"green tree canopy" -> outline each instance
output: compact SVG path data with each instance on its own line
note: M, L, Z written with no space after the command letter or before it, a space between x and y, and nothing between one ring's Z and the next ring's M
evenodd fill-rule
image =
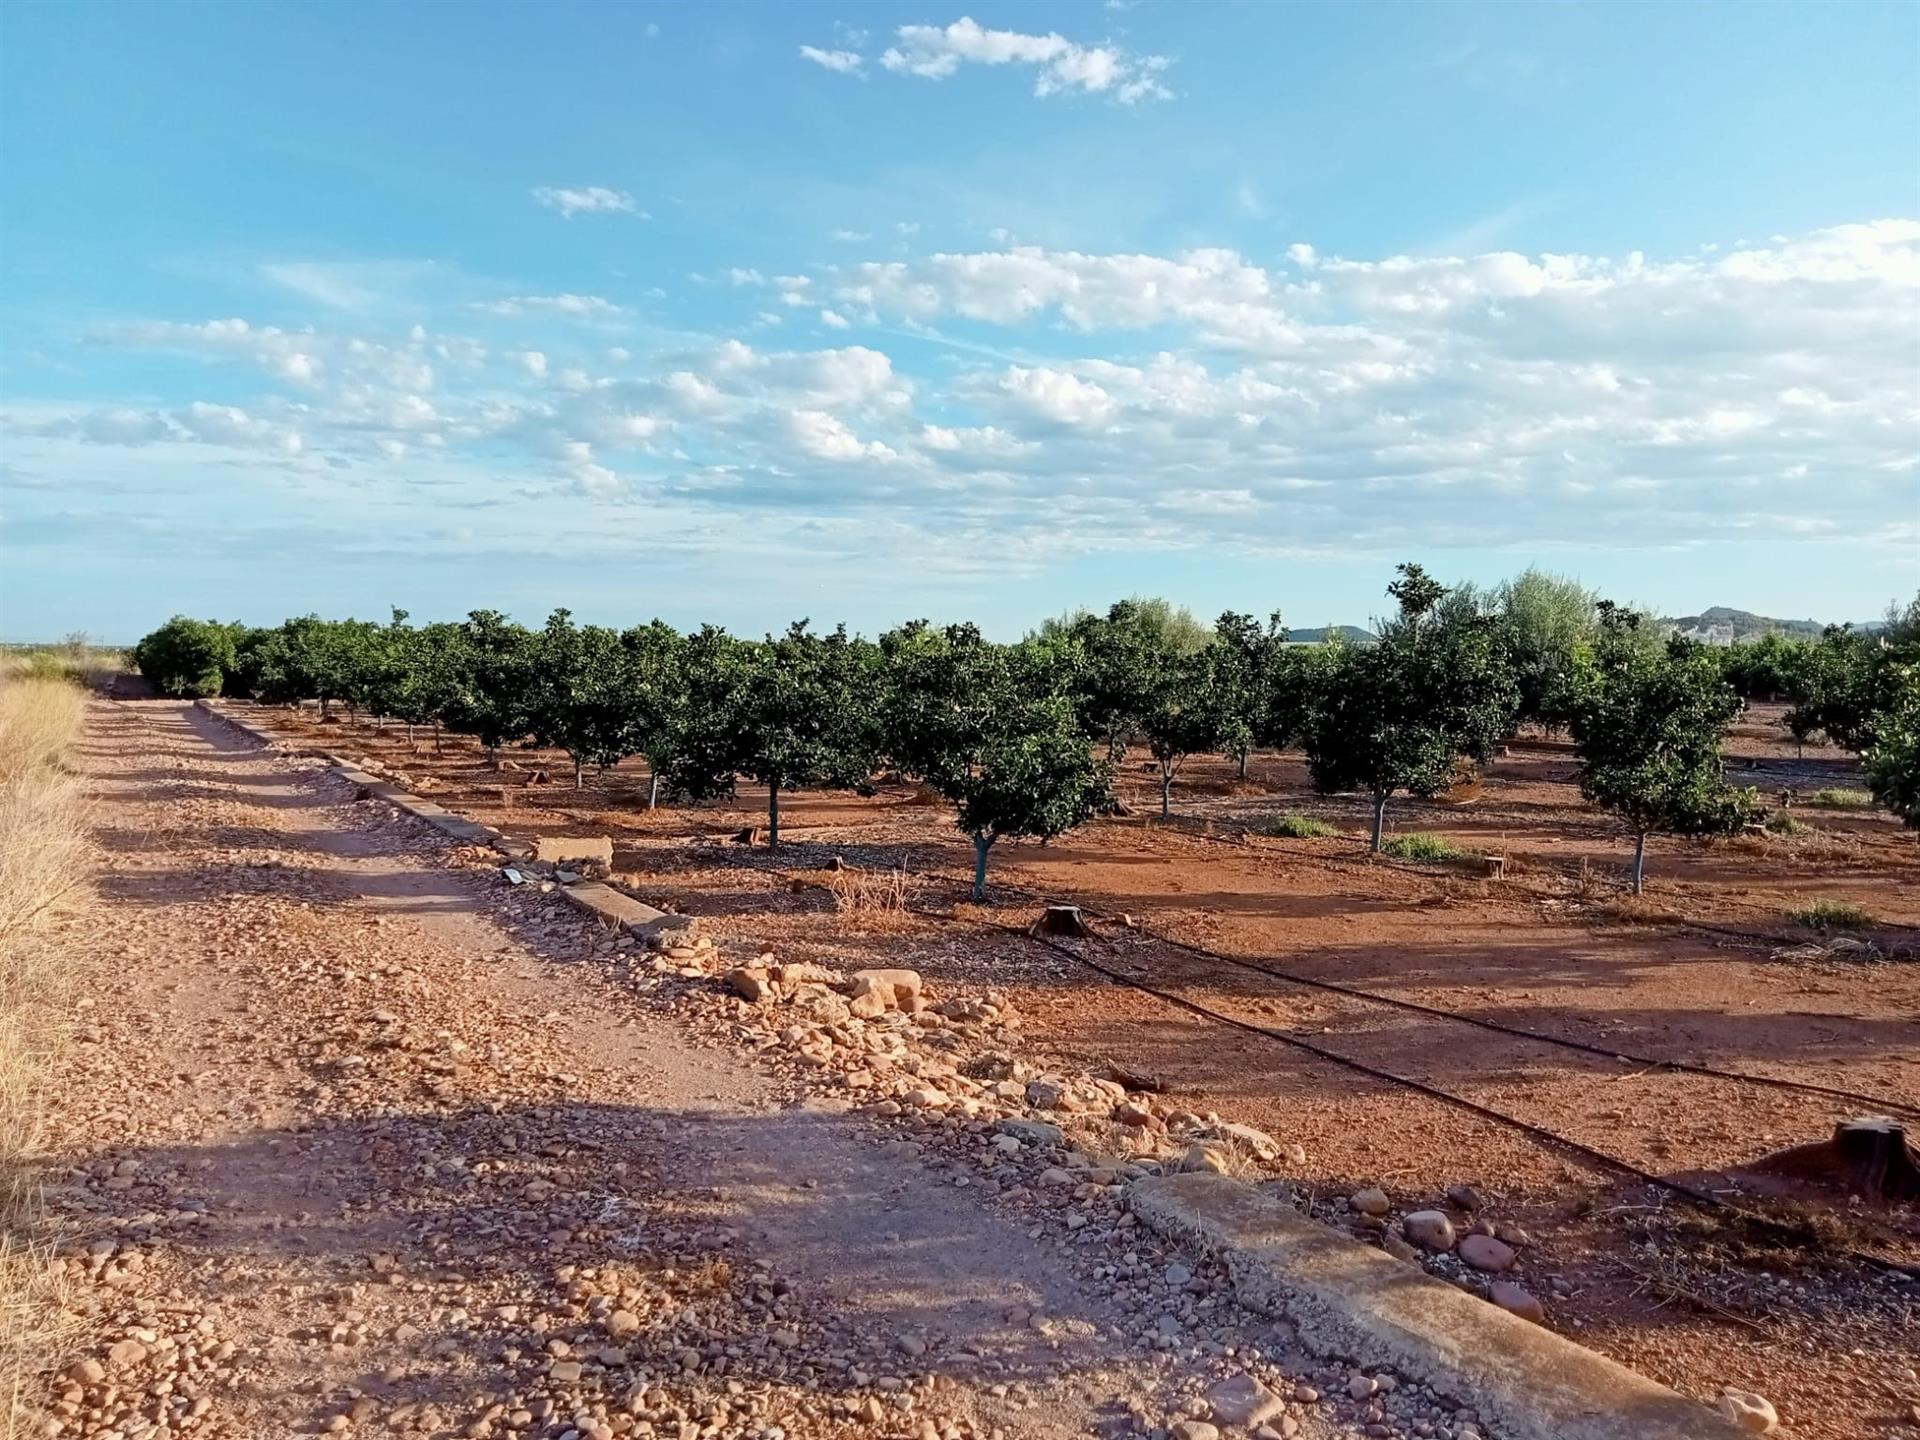
M200 698L218 695L235 658L233 629L224 625L177 615L137 642L132 657L142 676L162 695L180 698Z
M859 788L869 785L880 748L878 651L839 628L827 634L814 633L803 619L782 635L748 645L709 628L690 638L686 669L689 681L687 720L673 772L681 788L705 794L729 792L736 774L746 775L768 786L768 844L778 844L780 793L803 787Z
M1723 735L1745 706L1706 647L1678 638L1651 655L1622 635L1605 635L1573 722L1575 740L1584 763L1580 783L1585 798L1619 816L1636 842L1630 882L1635 893L1642 891L1647 837L1655 833L1711 835L1737 832L1753 813L1752 793L1728 786L1720 746ZM1609 630L1631 629L1628 618L1609 613L1605 622Z
M1069 690L1071 670L1044 640L1000 647L984 640L971 624L934 631L917 621L882 638L891 678L887 724L889 747L901 765L955 804L959 829L970 836L975 850L974 897L985 899L989 853L999 840L1013 835L1049 839L1074 828L1111 806L1109 767L1096 760Z
M1338 650L1307 735L1309 771L1317 788L1326 793L1358 789L1372 797L1372 848L1381 849L1386 805L1396 791L1429 797L1449 787L1459 758L1483 760L1512 725L1519 701L1502 625L1470 604L1441 609L1447 591L1416 565L1404 565L1388 592L1399 601L1399 615L1379 625L1380 641L1371 647Z

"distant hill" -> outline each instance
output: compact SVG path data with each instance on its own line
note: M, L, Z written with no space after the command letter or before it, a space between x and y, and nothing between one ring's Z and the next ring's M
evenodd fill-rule
M1825 622L1768 617L1726 606L1713 606L1694 616L1667 617L1664 622L1682 634L1697 639L1729 643L1753 640L1770 632L1793 638L1817 638L1825 628Z
M1372 632L1352 625L1336 625L1314 628L1289 628L1289 638L1292 643L1303 644L1322 643L1337 633L1346 641L1357 644L1371 644L1377 638Z

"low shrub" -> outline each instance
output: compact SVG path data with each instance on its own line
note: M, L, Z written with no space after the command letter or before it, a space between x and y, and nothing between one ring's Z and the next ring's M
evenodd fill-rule
M1812 828L1788 812L1778 812L1768 817L1765 823L1765 828L1768 832L1776 835L1789 836L1807 833Z
M1831 808L1854 809L1869 809L1873 803L1872 793L1864 789L1846 788L1830 788L1813 792L1811 803Z
M1787 914L1791 920L1807 928L1818 930L1866 928L1874 923L1872 916L1861 907L1850 902L1821 898L1790 910Z
M1290 813L1279 817L1266 826L1263 833L1273 838L1305 839L1324 838L1338 834L1337 827L1323 820L1294 813Z
M1383 852L1396 858L1424 862L1442 862L1465 858L1467 853L1445 837L1425 832L1392 837L1385 841L1382 847Z

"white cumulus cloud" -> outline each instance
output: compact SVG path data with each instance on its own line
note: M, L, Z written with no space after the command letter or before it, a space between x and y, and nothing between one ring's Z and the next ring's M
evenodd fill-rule
M896 33L896 43L882 54L880 63L889 71L938 81L952 76L963 64L1032 66L1036 70L1035 93L1041 97L1067 92L1107 95L1123 104L1173 98L1161 77L1172 62L1163 55L1135 55L1112 45L1081 45L1053 32L1043 35L985 28L967 16L947 26L904 25Z
M564 218L570 219L579 214L641 214L631 194L606 187L596 185L583 187L561 187L543 186L534 188L531 194L539 204L559 211Z

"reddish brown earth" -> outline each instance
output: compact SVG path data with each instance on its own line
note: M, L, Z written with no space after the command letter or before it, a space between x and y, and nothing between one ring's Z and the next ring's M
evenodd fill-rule
M274 715L316 743L378 760L448 806L519 834L605 832L616 837L616 869L636 895L778 945L783 954L911 965L938 979L988 980L1015 995L1038 1043L1081 1067L1113 1062L1162 1076L1197 1108L1213 1108L1302 1147L1284 1173L1322 1198L1377 1183L1410 1207L1465 1181L1533 1236L1521 1268L1559 1328L1691 1394L1737 1383L1773 1398L1795 1437L1920 1434L1920 1290L1848 1258L1849 1250L1920 1260L1920 1220L1911 1206L1886 1206L1817 1187L1783 1188L1735 1172L1765 1152L1825 1136L1836 1121L1878 1106L1627 1063L1301 987L1158 943L1155 936L1464 1015L1647 1057L1835 1087L1920 1111L1920 846L1881 812L1813 806L1812 791L1860 784L1850 760L1823 750L1797 758L1773 711L1761 709L1731 739L1729 768L1772 804L1790 786L1806 833L1703 844L1655 839L1643 898L1622 893L1628 847L1613 824L1580 802L1566 745L1517 741L1465 804L1394 803L1391 830L1435 832L1507 860L1507 879L1490 882L1476 866L1375 861L1365 854L1362 803L1312 795L1298 755L1257 756L1244 783L1217 762L1191 761L1175 790L1176 817L1101 821L1052 846L1004 846L993 862L1001 904L982 910L964 903L969 854L947 811L894 784L869 799L837 794L783 795L781 850L747 850L728 837L761 819L763 798L744 788L737 804L645 812L645 766L625 766L574 791L563 758L516 752L498 773L465 743L409 745L402 732ZM1343 1056L1810 1227L1811 1241L1730 1224L1542 1136L1111 983L1074 960L998 929L1029 920L1042 896L1133 918L1138 930L1106 922L1086 956L1208 1010L1297 1036ZM1786 912L1818 898L1852 901L1873 916L1874 960L1815 950ZM909 914L847 912L827 887L834 856L860 869L907 868ZM1260 837L1262 826L1289 811L1330 819L1342 834L1309 842ZM1123 772L1137 811L1157 802L1157 783L1136 756Z
M51 1065L45 1177L67 1323L38 1435L53 1440L266 1440L344 1432L452 1440L518 1437L977 1440L1143 1434L1200 1404L1198 1393L1230 1371L1256 1373L1288 1393L1275 1422L1302 1440L1468 1433L1436 1399L1410 1386L1379 1400L1349 1401L1347 1372L1289 1358L1268 1324L1236 1309L1217 1265L1173 1275L1174 1250L1126 1223L1118 1185L1087 1197L1037 1193L1031 1176L957 1121L883 1124L792 1082L743 1053L732 1002L714 984L666 988L631 937L612 937L547 887L509 888L493 867L309 761L260 749L213 717L175 703L98 704L76 756L93 793L99 901L58 933L75 973L71 1034Z

